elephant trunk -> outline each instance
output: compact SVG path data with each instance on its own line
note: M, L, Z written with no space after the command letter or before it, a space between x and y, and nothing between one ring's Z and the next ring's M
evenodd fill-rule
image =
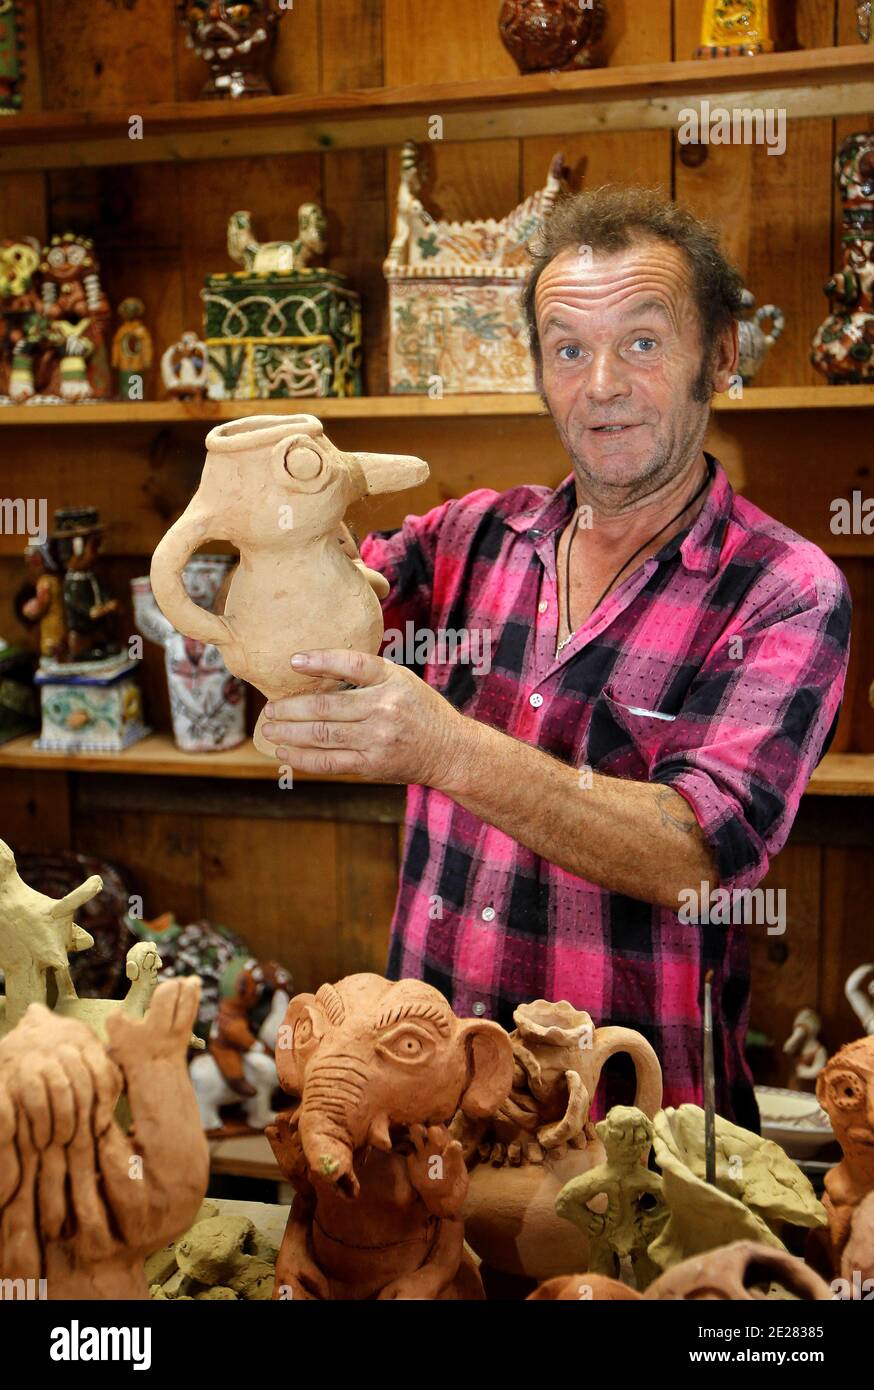
M300 1138L309 1168L316 1177L334 1184L345 1196L356 1197L360 1190L353 1164L354 1151L365 1138L366 1126L363 1121L363 1077L355 1070L327 1061L312 1069L306 1077L298 1122Z

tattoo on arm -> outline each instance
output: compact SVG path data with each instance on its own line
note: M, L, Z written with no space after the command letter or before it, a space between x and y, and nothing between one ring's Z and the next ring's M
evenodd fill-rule
M667 788L658 793L656 800L662 824L666 826L670 825L685 834L691 834L698 823L691 807L675 792Z

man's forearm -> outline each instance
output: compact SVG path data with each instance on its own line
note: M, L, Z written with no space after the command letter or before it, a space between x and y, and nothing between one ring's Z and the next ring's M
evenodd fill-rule
M545 752L466 717L445 772L434 785L476 815L552 863L609 890L677 910L679 892L705 880L717 887L718 878L711 851L689 803L671 787L592 774L590 780Z

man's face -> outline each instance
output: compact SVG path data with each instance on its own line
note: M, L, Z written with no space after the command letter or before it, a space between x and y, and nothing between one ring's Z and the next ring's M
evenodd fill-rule
M704 364L697 307L693 298L691 269L683 251L671 244L644 238L624 251L605 255L586 255L573 247L559 254L541 273L534 300L542 353L542 391L578 477L604 498L644 494L678 474L699 452L709 415L709 401L695 401L693 392ZM714 389L726 389L734 352L733 333L713 366Z

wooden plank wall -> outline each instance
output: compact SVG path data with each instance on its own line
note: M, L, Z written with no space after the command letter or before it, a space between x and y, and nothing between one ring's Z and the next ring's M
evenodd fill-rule
M149 913L210 914L246 933L255 949L285 956L303 987L354 968L381 968L399 855L399 806L376 792L345 809L341 795L318 805L302 796L293 815L268 813L254 801L239 814L239 787L205 783L199 804L187 804L191 791L169 784L160 795L119 778L89 779L23 772L4 776L1 833L23 848L69 843L119 861L132 873ZM367 392L385 392L386 293L380 269L392 226L397 152L365 151L7 176L0 186L0 235L80 230L96 237L109 296L143 295L158 351L201 320L200 288L206 272L231 268L224 247L228 212L248 207L261 240L289 234L301 200L320 199L328 210L331 263L349 274L364 296ZM616 133L447 146L434 141L424 151L427 204L445 218L499 215L541 184L552 152L561 143L578 188L633 181L660 186L714 221L757 298L785 308L787 331L756 377L761 386L816 384L807 346L827 307L821 286L838 263L839 209L831 170L835 149L845 134L865 121L790 122L786 155L775 159L760 148L710 148L703 163L689 168L670 132ZM855 411L719 416L710 443L750 498L829 550L846 572L856 604L853 662L836 749L874 752L874 715L867 698L874 644L874 563L868 539L832 537L828 503L870 479L870 413ZM280 24L274 76L277 91L309 92L510 75L516 70L497 37L495 0L298 0ZM3 495L46 497L50 506L94 501L113 524L106 545L112 582L123 592L195 485L202 457L201 428L3 429ZM811 812L767 881L787 888L791 922L784 941L754 941L761 1025L781 1037L801 1003L820 1004L835 1044L853 1029L842 995L842 977L866 953L864 920L854 905L871 876L871 847L851 831L856 810L848 803L827 815ZM128 107L136 115L153 102L197 97L204 76L164 0L41 0L26 7L31 58L25 96L28 107ZM504 488L525 480L556 484L567 468L546 419L336 423L332 432L341 445L417 451L432 463L432 480L416 493L372 503L356 518L359 529L386 525L477 485ZM608 54L612 65L687 58L696 46L702 0L609 0ZM855 42L853 0L800 0L790 6L802 48ZM160 652L147 650L144 680L153 724L169 725ZM16 538L0 537L0 612L5 613L22 576Z

